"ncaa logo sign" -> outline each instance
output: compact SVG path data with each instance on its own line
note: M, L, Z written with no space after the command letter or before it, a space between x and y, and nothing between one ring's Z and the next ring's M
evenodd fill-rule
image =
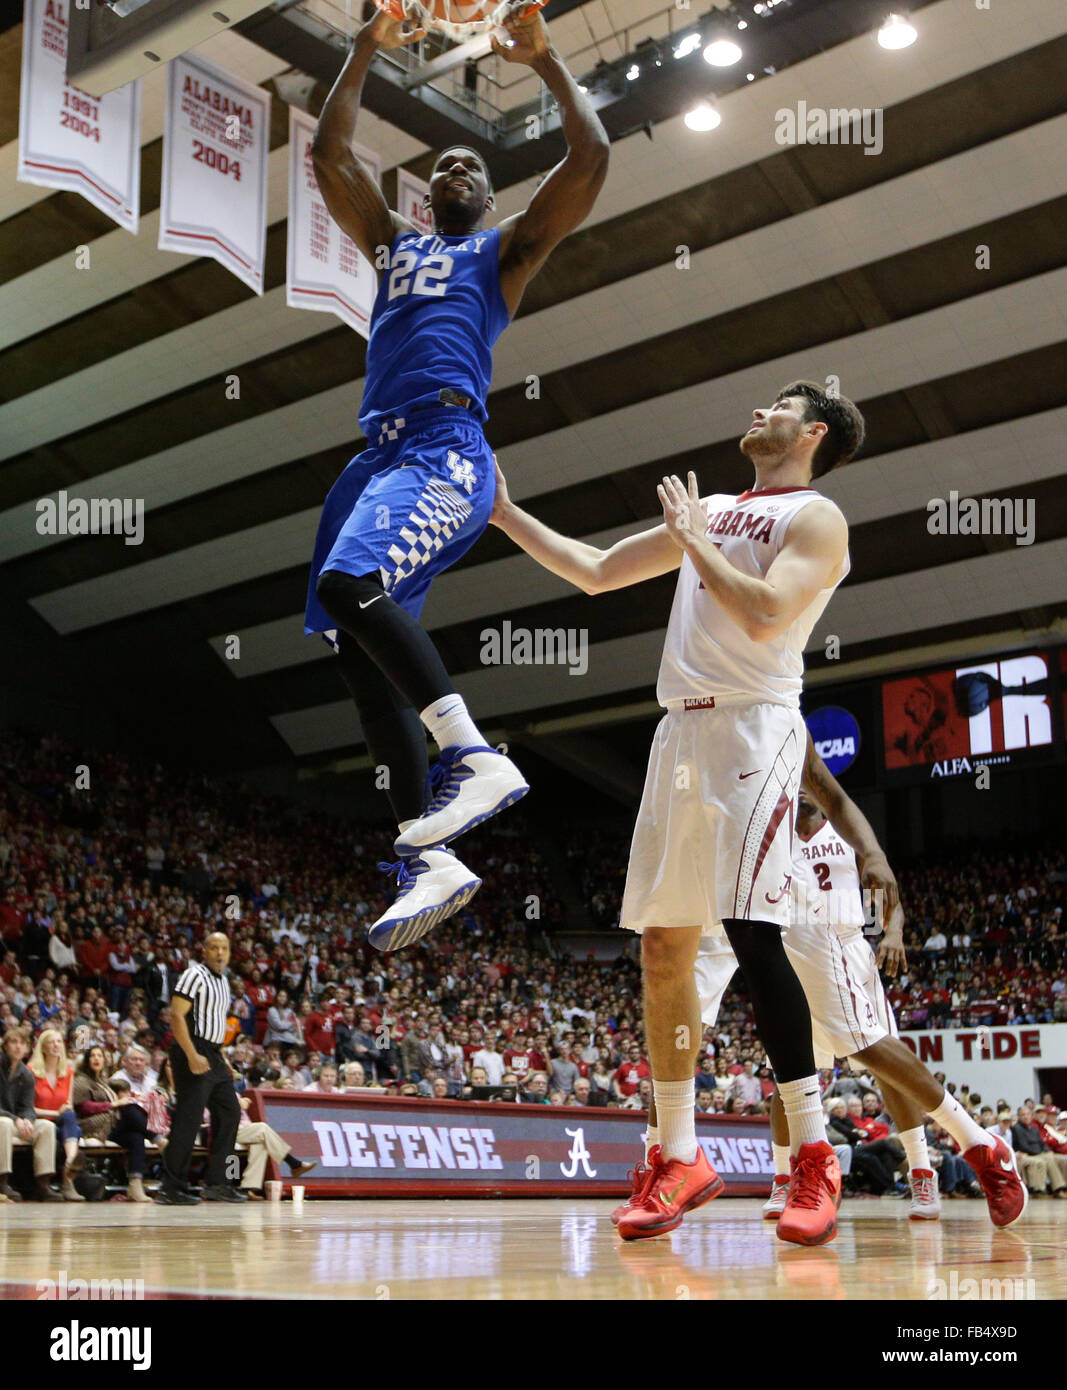
M807 717L806 722L817 753L823 760L832 774L837 776L851 766L858 754L861 742L859 725L851 713L839 706L826 706L815 711Z

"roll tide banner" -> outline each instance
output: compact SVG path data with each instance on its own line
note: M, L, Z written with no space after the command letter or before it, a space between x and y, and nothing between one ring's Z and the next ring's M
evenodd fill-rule
M429 192L429 184L401 167L397 176L397 211L411 222L422 234L431 234L434 230L432 213L423 206L423 199Z
M314 1158L318 1167L301 1181L312 1195L326 1197L392 1195L611 1196L629 1193L628 1172L643 1155L644 1111L493 1102L443 1101L378 1096L366 1091L326 1095L264 1090L251 1093L253 1118L266 1120L301 1158ZM765 1195L773 1173L769 1121L764 1117L697 1116L698 1141L725 1182L727 1195Z
M316 181L310 149L317 121L310 116L290 106L289 146L290 150L290 184L287 255L287 304L292 307L331 312L364 337L369 337L371 315L378 284L377 271L331 217ZM350 147L380 185L381 177L380 156L355 142Z
M193 54L173 59L169 67L163 155L159 249L213 257L259 294L263 292L270 98L265 90L223 72Z
M35 185L77 192L127 230L137 233L139 216L140 164L139 156L140 82L136 81L99 99L81 92L66 80L69 0L26 0L24 11L17 180Z

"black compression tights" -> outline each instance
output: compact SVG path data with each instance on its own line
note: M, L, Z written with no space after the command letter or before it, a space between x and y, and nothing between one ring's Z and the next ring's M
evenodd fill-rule
M810 1011L803 990L784 949L781 928L773 923L725 918L724 928L742 971L752 1004L757 1033L769 1057L777 1081L781 1084L815 1074Z
M330 570L318 578L317 594L328 614L338 625L339 657L343 678L358 710L367 746L376 766L388 769L387 795L398 823L421 815L428 762L426 734L418 712L454 690L440 658L425 629L383 591L379 575L357 577Z

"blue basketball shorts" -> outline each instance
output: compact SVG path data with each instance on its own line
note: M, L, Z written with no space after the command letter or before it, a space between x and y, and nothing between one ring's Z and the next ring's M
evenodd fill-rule
M407 422L401 417L376 421L371 433L377 440L349 463L327 495L319 525L309 581L304 633L330 633L336 626L316 597L318 575L332 569L355 575L380 574L385 592L414 617L419 617L431 581L464 554L487 527L495 495L495 475L492 451L477 420L461 408L445 406L419 412Z

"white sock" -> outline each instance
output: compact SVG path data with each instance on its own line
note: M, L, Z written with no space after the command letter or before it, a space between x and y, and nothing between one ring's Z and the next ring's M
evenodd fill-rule
M660 1133L658 1125L654 1126L648 1124L645 1142L645 1161L647 1162L651 1149L660 1143Z
M924 1127L920 1126L904 1131L900 1131L898 1136L905 1149L909 1171L920 1169L930 1172L930 1166L927 1142Z
M991 1148L995 1147L995 1138L974 1121L954 1097L946 1091L941 1105L936 1109L929 1112L930 1118L948 1132L963 1150L980 1144Z
M653 1081L658 1123L664 1160L677 1159L685 1163L692 1163L698 1154L695 1125L695 1078L685 1081Z
M468 713L464 700L456 693L437 700L419 713L421 720L442 750L452 747L485 746L485 740Z
M791 1151L789 1146L772 1143L774 1170L775 1176L790 1176L790 1161Z
M779 1090L789 1125L791 1155L796 1155L803 1144L826 1142L826 1132L818 1076L814 1075L788 1082L779 1082Z

